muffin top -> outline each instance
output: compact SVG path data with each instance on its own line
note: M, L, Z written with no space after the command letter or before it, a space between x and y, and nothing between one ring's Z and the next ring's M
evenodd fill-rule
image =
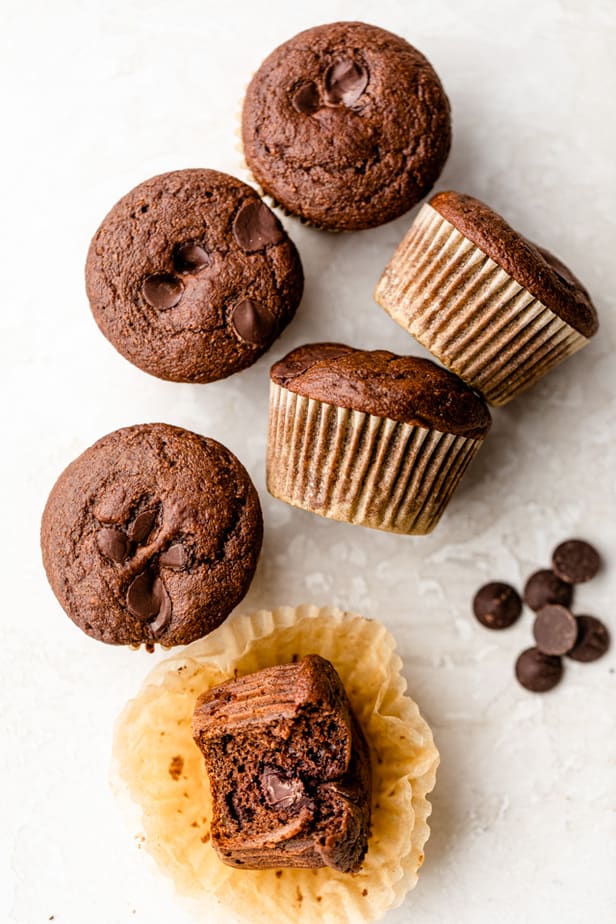
M41 541L44 564L51 587L70 618L88 635L111 644L172 646L189 642L215 629L243 597L252 579L261 545L262 523L259 499L251 479L237 458L219 442L164 423L127 427L103 437L68 466L53 487L42 518Z
M443 432L482 440L491 425L490 413L484 400L464 384L457 376L426 359L412 356L400 356L384 350L366 351L339 344L325 343L300 346L271 367L271 378L274 383L300 395L343 407Z
M303 276L299 255L280 223L251 187L224 173L203 169L188 169L157 176L137 186L113 207L94 236L87 257L86 284L91 308L99 328L122 355L143 370L161 378L176 381L207 382L226 377L251 365L273 342L293 316L302 296Z
M449 103L435 71L423 55L403 39L387 31L361 22L339 22L305 30L273 51L252 78L245 97L242 118L244 154L250 170L265 191L290 212L319 227L339 230L362 229L385 223L408 210L428 192L439 175L449 152L451 136Z
M584 286L560 260L548 251L530 241L510 226L501 216L479 200L467 195L451 191L438 193L430 199L429 205L500 266L533 296L586 338L596 334L599 325L596 311Z

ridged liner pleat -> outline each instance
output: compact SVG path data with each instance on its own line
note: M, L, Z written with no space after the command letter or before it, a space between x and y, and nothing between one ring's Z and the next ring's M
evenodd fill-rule
M429 205L424 205L385 270L376 288L375 299L389 314L442 362L494 405L502 405L533 384L561 361L584 346L588 340L533 296Z
M272 495L290 504L330 518L399 533L424 534L433 530L467 467L483 442L336 406L300 395L272 382L271 386L267 474L268 489Z

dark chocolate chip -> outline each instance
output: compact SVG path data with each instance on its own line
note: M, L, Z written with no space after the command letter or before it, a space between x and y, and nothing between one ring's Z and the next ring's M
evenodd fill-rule
M135 577L128 588L126 600L128 609L131 614L142 621L148 621L159 614L165 590L161 580L152 570L148 569Z
M548 691L557 685L561 679L563 670L561 658L543 653L537 648L529 648L520 654L515 665L515 672L517 679L521 685L530 691L539 693Z
M182 282L176 276L166 273L160 273L151 275L145 278L142 284L142 291L145 299L152 307L162 310L170 309L178 304L182 296L184 288Z
M285 777L270 767L266 767L262 775L262 787L265 798L269 805L277 809L287 809L303 800L305 792L301 780Z
M102 555L111 560L119 563L125 561L129 554L130 544L125 533L118 529L112 528L102 528L97 531L96 537L98 548Z
M521 599L515 589L506 583L498 582L491 582L481 587L473 599L473 611L475 616L481 624L490 629L502 629L510 626L517 621L521 613L522 607Z
M157 518L159 507L153 507L145 510L137 516L128 531L131 539L135 542L141 544L148 538L155 524Z
M300 85L295 91L292 100L293 107L297 112L308 115L314 114L321 106L320 98L318 88L314 82L310 81Z
M264 203L256 199L249 199L240 206L233 223L233 235L238 245L246 252L254 252L264 249L267 245L281 242L285 237L285 233L277 218Z
M186 566L188 558L186 550L182 543L177 543L172 545L159 556L159 566L166 567L172 570L181 570Z
M555 655L562 655L568 652L574 645L577 637L578 629L575 619L571 612L563 606L555 604L551 604L542 608L537 614L533 628L533 632L537 646L544 654Z
M154 590L160 601L160 607L155 619L149 624L149 628L154 638L159 639L171 621L172 611L171 599L161 579L157 577L154 582Z
M368 71L364 66L352 60L341 60L330 66L325 73L325 102L330 105L343 105L350 107L355 103L363 93L368 83Z
M174 251L174 263L175 269L181 274L194 273L209 265L210 259L208 252L201 243L194 241L189 241L177 246Z
M554 551L552 559L553 568L556 574L563 580L573 584L586 582L595 576L601 565L601 560L599 554L595 548L585 541L577 539L571 539L560 544Z
M575 616L578 632L576 642L573 648L566 653L568 657L580 662L588 663L596 660L606 653L610 645L610 636L607 627L597 618L587 615Z
M524 601L532 610L537 611L549 604L559 604L567 607L571 604L573 596L573 588L571 584L561 580L553 571L545 569L536 572L526 581L523 597Z
M267 307L249 299L245 299L236 305L231 314L231 324L240 338L248 343L260 346L268 342L273 335L276 325L276 319Z

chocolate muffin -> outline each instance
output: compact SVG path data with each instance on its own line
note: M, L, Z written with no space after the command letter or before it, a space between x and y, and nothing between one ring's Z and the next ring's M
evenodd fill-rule
M222 622L247 591L255 569L262 541L262 517L257 493L244 467L230 451L215 441L164 423L127 427L103 437L68 466L53 487L42 517L41 540L44 566L53 591L70 618L87 634L106 643L153 647L156 642L166 647L187 643L210 632Z
M225 173L202 169L169 172L140 184L117 203L103 221L91 242L86 265L86 287L94 318L105 336L125 358L152 375L172 381L205 383L224 378L253 364L270 346L293 317L302 296L303 274L298 253L278 220L252 188Z
M485 204L472 197L455 192L441 192L422 208L382 275L375 292L376 301L436 357L495 405L502 405L534 383L565 358L584 346L598 329L597 313L584 286L558 258L525 238Z
M366 742L351 709L342 683L331 663L318 655L308 655L296 663L277 665L214 687L198 700L193 719L193 736L204 757L212 791L213 817L211 824L212 843L222 861L228 865L251 869L291 867L302 868L328 867L345 872L357 871L366 852L370 818L370 760Z
M433 530L459 481L484 439L492 422L485 402L453 374L425 359L326 343L299 347L272 367L267 472L268 489L274 497L324 516L395 532L419 535Z
M243 105L242 134L245 159L253 175L264 191L287 211L319 227L332 230L354 230L377 226L406 212L429 192L444 166L451 144L450 107L439 78L427 59L404 39L377 27L358 22L339 22L308 29L275 49L259 68L249 85Z

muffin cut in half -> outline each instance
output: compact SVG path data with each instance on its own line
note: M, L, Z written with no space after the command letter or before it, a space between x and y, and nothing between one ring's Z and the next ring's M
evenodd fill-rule
M393 354L384 350L365 351L338 344L325 343L300 346L271 368L267 485L272 495L293 505L327 517L398 533L425 534L434 528L467 467L479 449L492 422L486 403L458 378L427 359Z
M326 866L346 872L358 870L367 848L370 811L370 760L365 740L353 715L342 683L331 663L317 655L309 655L295 663L277 665L225 683L206 692L198 700L193 719L193 736L205 759L213 799L212 842L221 860L229 865L255 869L275 867L318 868Z
M503 405L536 382L554 366L587 344L599 327L596 311L584 286L559 259L519 234L499 215L477 199L455 192L440 192L424 205L382 274L375 291L375 300L403 327L470 386L483 394L492 405Z

